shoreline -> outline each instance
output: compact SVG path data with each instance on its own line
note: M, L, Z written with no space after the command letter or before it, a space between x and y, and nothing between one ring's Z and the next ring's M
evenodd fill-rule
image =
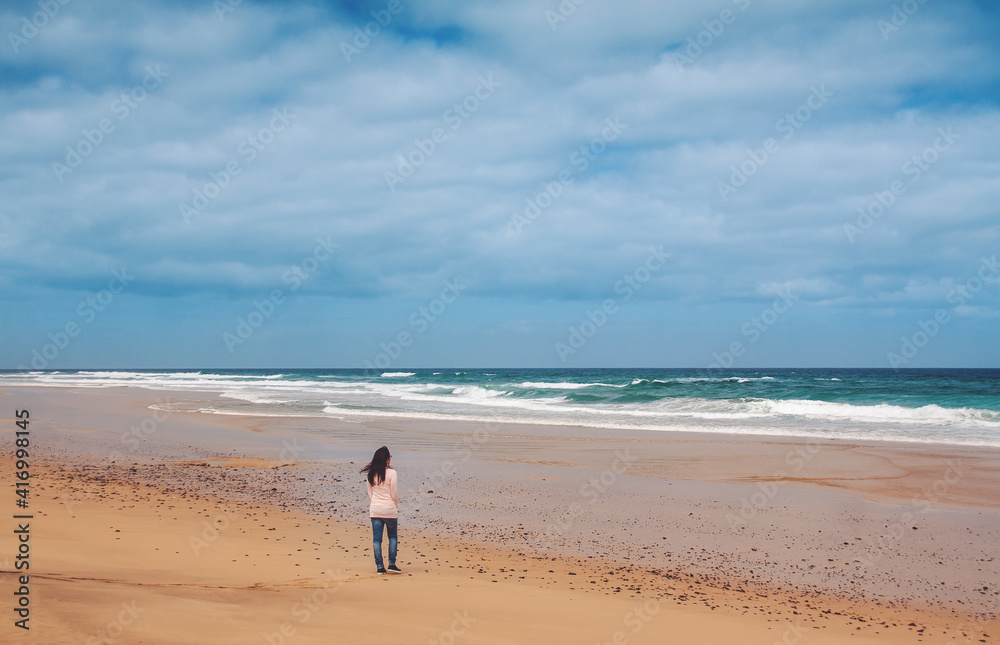
M816 450L874 455L867 465L875 469L888 458L939 463L954 459L982 462L1000 482L1000 448L942 443L897 441L880 439L854 440L757 434L731 434L710 432L606 429L569 425L539 425L500 421L483 423L402 418L382 418L364 421L351 421L319 416L274 416L210 413L185 410L156 410L159 401L183 394L187 399L208 400L218 397L218 390L189 391L161 390L138 387L82 388L47 387L7 387L10 392L34 398L45 394L110 397L117 403L129 398L134 419L157 426L171 418L186 417L194 425L226 431L230 437L242 437L248 429L255 435L305 440L313 458L328 459L359 455L355 452L329 449L333 440L368 451L372 435L380 434L407 442L411 435L419 435L420 441L412 445L419 463L460 463L482 459L522 464L533 463L529 454L511 460L510 453L531 441L548 447L593 444L610 454L609 446L629 445L676 448L670 467L659 471L647 466L641 471L647 476L688 481L755 482L767 479L793 485L835 487L877 501L925 499L928 492L935 502L962 504L954 495L935 493L930 486L862 491L846 482L876 479L875 474L857 477L857 464L844 464L821 476L811 458ZM1000 492L981 485L966 501L969 506L1000 508ZM536 463L574 469L600 469L604 462L560 460L549 455ZM739 458L750 455L768 460L766 466L757 461L748 469L730 456L711 451L729 446ZM127 457L143 454L126 444L109 442L105 450ZM140 446L148 439L158 443L155 430L132 432L129 440ZM253 441L244 448L274 453L273 443ZM690 469L689 462L717 459L714 469ZM278 452L296 458L301 449L284 443ZM813 470L810 477L792 477L807 465ZM490 455L490 444L502 444L500 452ZM422 476L440 477L444 472L425 471ZM881 479L892 479L894 472L882 473ZM927 463L917 463L917 468L926 471ZM588 456L578 451L574 457Z
M731 370L708 378L691 370L595 370L562 371L561 376L548 370L503 370L499 373L445 372L381 374L358 370L222 370L218 373L193 371L55 372L0 379L30 387L40 384L68 388L140 387L199 399L198 411L237 416L337 420L343 423L366 422L391 423L393 419L439 423L492 423L495 419L536 428L569 426L602 432L664 431L668 434L801 440L840 441L999 449L997 403L991 379L998 370L915 370L912 376L902 377L897 370L845 369L843 378L834 377L830 369L804 369L762 374L757 370ZM929 377L940 372L941 383ZM942 398L942 386L951 394Z
M856 437L834 437L803 434L740 433L680 429L624 428L601 426L476 419L458 417L438 418L398 415L373 416L367 419L352 420L321 414L274 414L231 412L160 408L161 402L155 401L148 407L169 414L190 414L206 419L221 417L216 423L232 427L242 427L234 421L225 419L274 420L307 420L343 426L376 426L388 428L398 424L414 427L456 426L461 427L498 425L506 428L527 430L529 435L536 436L551 432L554 437L570 441L586 437L612 439L653 440L662 436L662 441L691 442L740 442L755 443L766 442L795 444L814 443L888 449L936 450L941 453L971 451L984 451L1000 455L1000 445L960 443L951 443L942 441ZM165 389L143 385L99 387L73 386L16 386L6 385L0 394L58 392L78 394L91 393L125 394L139 392L165 399L180 399L209 401L220 398L224 390L207 388L195 390Z
M909 642L912 621L952 635L964 624L996 637L998 566L990 555L999 533L997 489L1000 455L981 450L931 451L896 446L790 442L732 441L581 436L569 438L557 432L517 432L512 428L476 436L473 425L428 428L428 423L311 424L295 421L176 412L158 419L148 406L158 392L121 389L6 388L21 407L30 403L36 431L49 434L42 454L56 478L60 468L76 473L75 485L183 491L240 509L264 505L338 527L370 559L365 497L357 471L374 446L389 443L401 474L401 549L422 540L468 566L468 552L488 553L493 572L509 574L510 561L592 564L570 598L598 595L625 600L630 586L607 587L613 571L632 576L635 598L691 609L708 594L714 599L703 609L757 623L771 612L791 608L817 621L853 612L869 634L877 624L883 630L873 642ZM948 458L963 460L961 477L915 506L911 491L946 480ZM908 512L920 529L885 539L874 551L879 524L900 524ZM948 558L937 551L954 541L956 525L968 529L961 553ZM771 466L791 455L803 464L781 478ZM112 456L132 427L140 429L132 450ZM765 498L740 512L741 502L757 495ZM752 591L760 604L737 605ZM845 530L867 547L850 546ZM922 552L945 558L935 567ZM899 629L879 625L904 620ZM98 470L105 481L89 481ZM816 538L813 527L831 537Z

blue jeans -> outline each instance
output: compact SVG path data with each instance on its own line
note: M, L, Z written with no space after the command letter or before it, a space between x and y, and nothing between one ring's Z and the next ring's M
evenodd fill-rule
M375 562L378 569L384 568L382 554L382 543L383 525L385 528L389 539L388 554L389 564L394 565L396 560L397 550L397 518L379 518L371 517L373 533L373 546Z

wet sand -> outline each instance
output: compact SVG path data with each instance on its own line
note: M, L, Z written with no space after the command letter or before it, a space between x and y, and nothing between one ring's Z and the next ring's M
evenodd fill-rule
M927 445L827 442L766 438L392 420L361 424L310 418L256 418L158 410L172 403L216 396L128 390L10 388L2 432L13 445L13 409L28 408L32 416L32 631L0 628L1 642L242 643L356 643L380 623L400 639L439 642L696 642L700 643L999 642L1000 566L994 556L1000 532L1000 455L995 451ZM361 466L383 443L390 446L401 481L400 576L375 576ZM6 588L15 588L10 540L2 573ZM12 458L4 463L4 480L13 485Z

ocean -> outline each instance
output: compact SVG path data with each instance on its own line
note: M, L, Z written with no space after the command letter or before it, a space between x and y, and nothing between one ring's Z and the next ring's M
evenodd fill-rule
M107 387L136 387L177 392L168 402L156 404L166 409L233 415L326 417L358 422L390 417L494 423L505 422L667 432L681 431L858 440L902 441L975 446L1000 447L1000 369L931 369L921 370L857 369L435 369L382 371L333 369L229 370L177 370L0 372L0 386ZM203 398L184 395L198 390L218 394L207 406Z

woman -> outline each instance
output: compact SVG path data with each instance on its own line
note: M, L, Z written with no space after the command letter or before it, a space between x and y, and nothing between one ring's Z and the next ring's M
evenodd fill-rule
M388 571L383 567L382 548L383 527L385 527L389 541L388 555L389 561L388 572L402 573L395 563L397 552L398 482L396 471L391 468L391 456L387 447L383 446L376 451L371 462L362 469L361 473L367 473L367 491L370 498L370 514L373 532L373 545L377 574L382 575Z

